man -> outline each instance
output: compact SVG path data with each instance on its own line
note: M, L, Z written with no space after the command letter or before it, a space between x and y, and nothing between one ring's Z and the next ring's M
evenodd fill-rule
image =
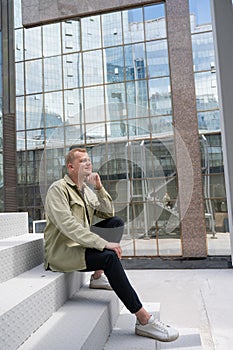
M64 178L53 183L47 192L45 207L47 224L45 230L45 268L54 271L68 272L73 271L95 271L91 278L90 287L95 288L113 289L113 290L131 313L135 314L136 318L135 333L139 335L162 341L172 341L178 338L178 331L154 319L143 306L127 277L120 261L122 252L118 237L115 241L111 234L115 229L119 236L123 233L123 223L121 219L115 217L111 197L104 188L98 173L92 172L92 165L86 149L77 148L71 150L66 157L67 174ZM95 216L104 220L96 225L94 230L92 224ZM100 234L95 233L96 229L100 231ZM101 237L102 231L105 238ZM109 235L111 239L105 239ZM94 187L93 191L90 186ZM107 278L103 275L103 271Z

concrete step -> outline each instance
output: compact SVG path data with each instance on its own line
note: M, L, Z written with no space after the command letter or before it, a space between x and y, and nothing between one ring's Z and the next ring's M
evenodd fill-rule
M4 239L5 238L19 236L28 233L28 214L27 212L13 213L7 213L3 212L5 213L0 213L0 228L1 226L0 235L0 239Z
M160 342L144 337L138 336L134 334L135 321L135 317L128 312L125 308L123 308L111 334L104 347L104 350L119 350L117 349L126 350L158 350L162 349L185 350L202 350L201 338L198 329L179 329L180 336L176 341L167 343ZM147 303L143 303L147 310L154 314L159 318L160 312L160 304Z
M92 290L85 286L72 297L37 330L19 349L22 350L80 350L78 349L87 350L102 350L105 343L119 315L121 304L114 292L101 290Z
M0 283L6 281L19 275L39 265L43 262L44 253L43 240L43 234L32 234L28 233L19 236L11 237L0 240Z
M0 349L9 350L15 350L37 329L55 312L82 286L85 280L85 275L77 272L69 273L55 273L51 271L45 271L42 264L18 276L4 282L0 284Z

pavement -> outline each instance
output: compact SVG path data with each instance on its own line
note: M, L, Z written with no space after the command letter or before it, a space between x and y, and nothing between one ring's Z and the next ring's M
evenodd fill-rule
M164 322L170 324L179 329L198 329L201 339L203 350L233 350L233 269L229 269L171 270L126 270L128 277L138 294L144 305L156 303L160 303L160 319Z

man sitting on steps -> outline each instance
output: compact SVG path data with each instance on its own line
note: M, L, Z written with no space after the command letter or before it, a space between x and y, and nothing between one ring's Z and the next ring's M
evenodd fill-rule
M95 271L90 280L90 288L112 289L130 312L136 316L135 334L151 338L161 341L172 341L178 338L179 334L177 330L155 319L143 306L136 292L131 285L120 262L122 250L119 242L123 233L124 225L123 221L115 216L111 197L104 188L98 173L92 172L92 165L86 149L77 148L70 150L66 157L66 165L68 174L51 185L46 196L45 209L47 222L44 234L45 242L45 269L62 272L81 271ZM94 216L105 219L92 226Z

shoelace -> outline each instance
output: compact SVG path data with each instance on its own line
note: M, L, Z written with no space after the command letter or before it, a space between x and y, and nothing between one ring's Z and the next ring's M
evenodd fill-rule
M157 319L152 323L154 325L160 330L165 333L169 332L168 331L167 328L170 326L166 325L162 322Z

